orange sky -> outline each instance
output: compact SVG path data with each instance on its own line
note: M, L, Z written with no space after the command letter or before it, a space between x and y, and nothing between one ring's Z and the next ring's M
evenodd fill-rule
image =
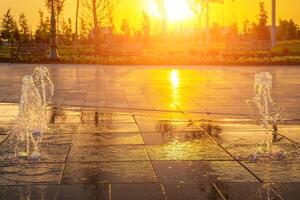
M247 18L251 20L256 20L257 16L258 8L258 3L262 0L234 0L234 3L230 0L224 1L226 2L224 5L214 6L212 10L212 22L216 21L222 25L223 24L227 25L231 23L236 22L241 25L243 21ZM29 20L32 27L34 29L38 22L38 9L44 9L44 0L0 0L0 16L9 8L11 8L14 15L18 16L20 12L24 12ZM146 2L150 0L119 0L118 12L117 23L121 21L124 18L128 18L132 27L138 28L140 26L141 22L140 22L142 10L148 10ZM281 18L286 19L293 18L300 25L299 0L277 0L278 4L278 19ZM75 12L75 8L76 0L66 0L66 5L64 15L66 18L69 17L74 18ZM192 26L196 22L191 20L190 20L182 22L185 26ZM270 14L270 10L271 0L264 0L267 10Z

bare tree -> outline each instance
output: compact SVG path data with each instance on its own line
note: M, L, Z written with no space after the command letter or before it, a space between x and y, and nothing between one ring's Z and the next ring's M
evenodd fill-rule
M75 40L77 43L78 35L78 24L79 14L80 0L77 0L76 8L75 23Z
M165 0L156 0L156 3L158 7L159 12L162 18L161 25L161 34L164 39L167 34L167 15L165 5Z
M197 16L199 21L199 25L201 24L202 16L204 11L204 7L206 10L206 42L208 46L210 40L209 36L210 22L210 3L224 3L224 0L189 0L189 2L191 9L196 15Z
M204 0L189 0L188 2L191 10L192 10L197 17L198 23L199 23L199 27L201 27L201 23L203 14L204 2Z
M204 4L204 0L190 0L188 1L190 8L197 18L198 22L198 26L200 30L201 28L201 24L203 15L204 11L203 13ZM199 42L201 42L201 37L199 37Z
M87 10L86 14L89 15L85 17L92 17L92 23L93 31L95 42L95 50L99 50L100 46L100 27L102 26L109 25L113 26L112 22L113 20L113 16L117 4L117 0L83 0L83 5L86 10Z

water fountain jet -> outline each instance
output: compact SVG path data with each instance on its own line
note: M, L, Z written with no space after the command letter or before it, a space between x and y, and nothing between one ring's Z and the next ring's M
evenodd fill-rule
M54 91L54 87L49 77L49 70L45 67L40 66L35 68L33 74L24 76L22 84L21 99L19 105L19 110L13 130L13 135L16 140L15 149L15 157L38 159L41 155L39 151L38 145L41 141L44 133L48 129L47 123L47 119L46 115L48 102L50 101L53 95Z
M265 140L263 146L259 147L261 151L266 153L268 158L275 159L283 159L283 152L279 149L271 148L272 143L278 141L278 123L282 118L281 113L281 109L274 101L271 96L272 82L273 79L271 73L267 72L260 72L255 75L255 79L254 88L255 96L253 99L253 101L256 106L258 110L265 133ZM256 153L251 156L251 160L257 161L258 155ZM269 130L270 124L272 127L272 131Z

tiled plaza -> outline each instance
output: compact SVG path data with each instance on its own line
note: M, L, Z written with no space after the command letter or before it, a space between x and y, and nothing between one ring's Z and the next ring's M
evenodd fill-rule
M0 64L0 199L56 200L109 199L150 200L197 199L241 200L270 199L299 199L300 193L300 121L300 93L300 68L284 66L278 67L196 67L188 66L180 67L67 65L47 65L55 88L55 94L48 111L49 130L45 133L39 146L42 156L37 160L11 159L14 155L14 145L10 130L18 113L18 106L22 77L27 74L31 74L36 65L24 64L16 65ZM279 126L273 146L283 151L285 158L277 160L252 160L250 155L256 152L265 137L263 127L257 123L257 112L254 106L250 103L254 95L253 86L255 73L268 70L273 76L272 96L275 102L283 108L282 115L284 119Z

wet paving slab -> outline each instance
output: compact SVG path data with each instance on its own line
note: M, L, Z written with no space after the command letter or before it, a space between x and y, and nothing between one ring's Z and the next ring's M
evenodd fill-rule
M10 144L12 143L7 143L5 142L4 144L0 146L0 155L1 155L0 159L0 163L36 163L45 162L50 163L65 162L66 159L70 148L70 145L40 145L39 148L39 153L42 155L37 159L28 159L16 158L15 155L19 153L16 152L22 152L23 148L25 153L26 149L26 145L20 146L18 148L18 150L14 149L14 147Z
M67 133L45 133L44 135L43 133L42 139L40 143L40 144L44 144L49 146L50 148L51 146L52 145L69 145L73 144L73 138L76 136L73 134Z
M34 199L52 200L54 199L57 191L58 185L28 185L26 186L0 186L0 199L9 199L13 200L14 199L21 199L36 200Z
M62 181L63 184L84 184L107 183L134 183L153 182L157 182L157 178L150 162L141 161L137 162L136 161L132 162L112 162L92 163L94 162L86 163L67 163L66 167Z
M254 155L260 155L266 148L263 143L267 140L267 136L265 131L258 125L232 124L224 124L219 126L223 129L217 136L213 134L213 137L220 146L234 157L235 159L243 161L250 161ZM269 130L268 134L270 134L273 139L271 142L271 149L274 153L274 157L276 153L282 152L282 160L289 161L296 161L300 159L300 146L294 143L278 134L274 134L274 136L272 136L272 130ZM278 159L276 158L272 158L273 155L270 155L270 160Z
M126 199L135 200L146 199L161 200L165 199L165 195L161 184L157 183L134 183L132 184L112 184L111 187L112 199L121 200Z
M145 149L143 146L135 145L124 145L122 146L73 146L70 151L67 162L82 162L113 161L145 161L149 160Z
M13 125L11 124L2 124L1 122L0 127L0 135L8 135L10 132L12 126L13 128Z
M265 183L269 183L276 182L281 183L298 182L300 177L300 167L299 162L291 162L277 161L274 161L270 162L242 162L244 166L248 169L257 177L262 181Z
M285 137L293 142L298 143L299 145L300 141L300 127L296 125L280 125L279 128L279 134Z
M141 134L145 144L148 145L162 145L170 143L175 141L180 142L190 142L202 140L207 140L209 141L207 142L212 142L208 140L208 138L210 136L206 135L203 131L186 131L178 132L171 130L172 131L152 132L142 132Z
M266 199L278 200L282 199L280 194L277 193L271 186L271 184L267 184L248 182L239 183L233 182L217 182L213 184L213 185L222 197L222 199L235 200L241 200L239 199L248 200L268 200Z
M175 140L162 145L147 145L146 148L151 160L234 160L225 152L213 141L209 138L202 138L204 139L199 139L192 141L183 142Z
M45 184L59 184L60 181L62 176L64 164L52 163L33 163L11 164L7 164L1 163L0 166L0 185L22 185Z
M299 199L299 196L300 182L285 182L281 183L272 183L271 186L272 190L278 195L276 196L280 196L281 199L295 200Z
M101 145L105 146L110 145L133 145L144 144L143 140L139 132L130 133L124 132L126 133L93 133L87 134L89 133L81 134L77 134L73 135L73 145L75 146L96 145Z
M218 167L220 164L199 164L195 169L188 167L177 167L172 173L178 176L176 182L148 183L151 178L143 178L144 183L131 183L125 177L126 172L119 167L104 167L105 175L118 174L113 180L124 181L123 185L106 184L102 187L97 181L91 181L95 185L60 185L57 195L57 199L67 199L71 196L80 199L118 199L123 195L131 199L144 199L143 194L154 194L152 199L161 199L159 183L161 186L164 199L266 199L270 193L272 199L277 199L269 189L254 182L248 178L253 174L261 180L269 182L274 180L276 184L272 183L272 189L284 199L298 199L297 183L290 182L299 180L297 173L298 147L290 144L299 142L297 126L279 126L279 134L285 137L276 142L276 146L287 152L284 160L277 163L269 162L249 162L248 155L260 147L255 144L262 141L264 137L260 128L242 126L232 119L242 119L249 118L250 112L244 100L253 98L253 83L255 73L265 70L271 72L274 78L272 92L275 101L284 108L284 114L290 119L299 119L299 69L295 67L256 67L188 67L117 66L73 65L48 65L56 90L52 103L69 106L63 109L57 108L49 110L50 133L55 136L45 135L41 145L50 145L45 151L50 151L58 145L70 145L77 148L102 148L102 146L119 146L121 150L124 145L139 145L148 150L149 146L155 149L147 152L149 158L170 159L170 149L174 149L176 158L201 159L205 158L218 159L229 153L235 161L210 161L218 162L226 168ZM28 65L2 64L0 71L0 99L15 102L19 100L22 76L32 73L34 65ZM15 104L0 104L0 124L12 125L19 106ZM226 119L229 125L220 124L222 131L211 130L196 123L189 125L189 119L201 121L220 121ZM66 173L72 171L67 169L69 165L77 166L72 173L76 175L76 169L82 179L86 176L81 173L81 162L67 163ZM200 183L193 179L192 174L200 170L206 179ZM200 131L213 139L215 144L206 139L197 138ZM5 130L0 129L0 142L9 133ZM47 176L40 175L41 179L37 178L37 182L48 182ZM79 124L95 124L89 128L81 126L78 133ZM131 156L141 158L140 154L134 149ZM39 194L39 189L33 187L32 195ZM3 183L3 176L9 176L11 172L4 172L0 177ZM134 170L129 170L130 179L139 179L131 174ZM219 176L224 178L218 183L213 181ZM99 167L90 167L95 171L100 171L102 162ZM285 185L278 188L273 185L282 185L279 181L285 181ZM21 172L14 175L24 180ZM242 182L228 183L234 178ZM13 188L5 195L16 193ZM60 158L58 165L66 165ZM39 163L35 165L51 165L51 163ZM4 199L17 199L10 196L5 196ZM52 199L51 193L46 192L48 197ZM193 180L180 182L184 178ZM87 169L89 161L82 168ZM213 166L219 170L213 170L209 166ZM91 156L92 160L101 158ZM155 167L155 162L166 162L168 161L153 161ZM13 184L22 184L21 180ZM203 149L206 154L198 152ZM90 105L90 109L82 107ZM272 176L268 176L268 172L272 172ZM149 191L138 184L144 185ZM87 155L83 159L89 160ZM209 162L203 160L195 162ZM123 151L117 154L124 155ZM116 161L121 158L116 156ZM233 163L228 167L228 162ZM146 161L135 161L138 163ZM102 178L93 178L98 180Z
M116 122L131 123L135 123L135 120L132 114L131 113L119 112L104 112L100 110L94 110L90 109L92 110L83 110L81 116L81 123L95 123L98 121L99 125L100 123L111 122Z
M189 184L208 183L218 181L222 181L245 182L258 182L258 180L244 168L238 163L234 161L153 161L153 165L158 178L160 182L165 183L174 183Z
M181 119L175 120L159 120L155 119L139 118L137 116L136 120L139 128L142 133L145 132L158 132L156 131L163 132L171 131L176 132L174 131L181 132L194 131L198 131L200 130L196 127L194 127L190 126L190 122L185 120L182 121Z
M80 124L78 128L78 133L98 133L115 132L119 133L133 132L139 132L138 125L137 127L136 123L116 122L108 121L110 122L99 123L99 122L95 124Z
M46 132L51 133L68 134L72 134L76 133L78 128L79 124L52 124L50 123L48 127L48 131Z
M7 135L0 135L0 144L2 144L7 137Z
M16 116L0 116L1 123L12 124L14 123L15 117Z
M78 184L80 185L60 185L58 189L57 194L55 199L58 200L84 200L82 199L97 200L99 199L104 200L110 200L109 185L107 184L82 185Z
M299 155L297 141L297 124L279 126L277 141L272 144L286 153L284 159L279 161L259 160L250 162L250 155L260 148L260 144L265 138L265 133L260 125L251 124L242 118L236 119L216 118L212 115L206 119L207 114L197 114L187 115L174 112L129 112L119 112L115 110L69 107L67 108L56 108L56 115L49 114L49 130L43 134L42 140L39 145L39 149L42 155L39 159L11 159L14 155L14 144L9 140L12 123L7 121L0 126L0 140L4 142L0 146L0 182L3 199L8 199L28 192L34 198L42 192L48 199L53 199L53 193L57 199L187 199L267 199L293 199L298 187L296 182L300 180L298 166ZM11 194L18 186L20 193ZM42 190L38 189L39 185L46 187ZM195 117L191 121L190 116Z
M162 184L164 188L167 199L177 200L186 199L194 199L213 200L223 200L222 196L218 192L211 183L196 184L192 184L172 183L165 183L167 184Z

